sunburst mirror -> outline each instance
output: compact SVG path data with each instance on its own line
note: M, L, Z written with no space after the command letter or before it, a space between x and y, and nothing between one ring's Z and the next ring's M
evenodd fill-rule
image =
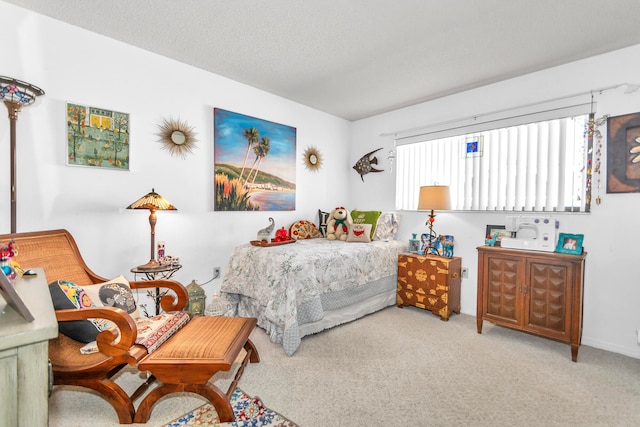
M167 149L173 157L174 154L186 159L187 153L192 153L194 148L196 148L195 142L199 141L195 138L196 133L193 131L193 127L188 125L186 122L178 119L169 118L164 120L162 124L158 126L160 130L156 135L160 137L158 141L163 145L161 149Z
M321 155L315 147L311 146L304 151L303 158L306 168L312 171L316 171L321 168L322 163L322 159Z

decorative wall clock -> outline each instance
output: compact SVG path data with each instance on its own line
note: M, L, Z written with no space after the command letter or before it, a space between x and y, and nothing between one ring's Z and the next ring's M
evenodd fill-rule
M318 171L322 165L322 159L321 155L315 147L311 146L304 151L303 158L306 168L312 171Z
M188 125L185 121L171 119L164 119L163 123L158 126L160 130L156 135L160 137L158 141L163 145L162 149L167 149L173 157L174 154L178 155L184 159L188 153L192 153L196 142L198 141L195 137L196 133L193 131L193 127Z

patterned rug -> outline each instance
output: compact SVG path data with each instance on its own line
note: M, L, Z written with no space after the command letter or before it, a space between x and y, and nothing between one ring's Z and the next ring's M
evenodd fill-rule
M237 388L232 395L230 400L236 418L236 422L220 423L217 413L212 405L208 403L190 412L167 424L163 427L177 427L196 426L219 427L300 427L281 415L265 407L259 397L252 397Z

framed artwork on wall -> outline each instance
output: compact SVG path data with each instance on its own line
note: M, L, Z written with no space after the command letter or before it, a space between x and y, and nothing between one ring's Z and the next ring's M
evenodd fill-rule
M607 193L625 193L640 192L640 113L634 113L625 115L607 118Z
M214 108L214 211L295 211L296 189L296 128L220 109Z
M129 170L130 114L100 108L76 104L67 103L67 165L94 167L117 170Z

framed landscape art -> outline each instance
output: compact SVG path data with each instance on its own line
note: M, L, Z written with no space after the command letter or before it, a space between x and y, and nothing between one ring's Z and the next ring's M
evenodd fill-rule
M296 128L216 108L214 112L214 211L295 211L296 191Z
M129 139L130 119L129 114L95 107L67 103L67 165L84 166L120 170L129 170Z

